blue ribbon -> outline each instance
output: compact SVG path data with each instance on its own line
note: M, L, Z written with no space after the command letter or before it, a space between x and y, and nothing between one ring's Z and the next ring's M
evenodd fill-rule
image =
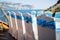
M45 27L45 26L52 29L55 29L55 22L53 20L48 22L46 20L42 19L37 19L37 24L41 26L41 27ZM24 16L24 20L27 22L31 22L32 24L32 18L30 18L26 16Z
M28 16L23 16L25 21L28 23L29 22L33 23L32 22L32 18L26 17Z
M42 19L37 19L37 24L41 26L42 27L46 26L47 27L53 29L55 29L55 23L56 22L52 21L47 22L46 20Z
M33 23L32 22L32 18L29 18L29 22Z
M45 23L46 25L46 20L42 19L37 19L37 24L43 26L41 27L46 26Z
M46 25L48 28L55 29L55 22L54 21L50 21L45 23L47 24Z
M22 17L17 15L16 14L17 19L22 20ZM11 16L12 18L12 15Z
M37 24L41 26L42 27L46 26L47 27L53 29L55 29L55 22L53 20L48 22L46 20L42 19L37 19ZM26 16L23 16L25 21L28 23L29 22L33 23L32 22L32 18L30 16L30 18ZM15 15L18 17L16 18L22 20L21 16ZM11 17L14 18L15 18L13 14L11 14ZM9 17L9 14L7 14L8 15Z
M28 24L29 20L29 17L25 16L24 15L24 19Z

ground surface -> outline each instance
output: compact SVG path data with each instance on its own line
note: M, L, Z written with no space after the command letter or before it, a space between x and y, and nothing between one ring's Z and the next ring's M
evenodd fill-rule
M6 32L1 32L0 30L0 40L16 40L16 39L12 37L9 33L5 31Z
M60 32L56 32L56 40L60 40Z

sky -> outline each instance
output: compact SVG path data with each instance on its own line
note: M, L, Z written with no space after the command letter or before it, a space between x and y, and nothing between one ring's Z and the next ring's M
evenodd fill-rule
M3 1L16 3L20 3L25 5L28 4L26 5L31 5L36 9L44 9L48 8L53 5L57 3L56 2L59 0L0 0Z

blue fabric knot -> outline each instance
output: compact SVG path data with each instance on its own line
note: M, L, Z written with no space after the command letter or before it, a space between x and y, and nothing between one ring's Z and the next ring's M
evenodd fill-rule
M11 14L11 17L14 18L15 18L15 15Z
M37 24L41 26L42 27L46 26L47 27L53 29L55 29L55 23L56 22L52 21L47 22L46 20L42 19L37 19Z
M29 17L25 16L24 15L24 19L28 24L29 20Z
M37 19L37 24L43 26L41 27L46 26L46 20L42 19Z
M9 16L10 16L8 12L7 14Z
M54 21L50 21L45 23L47 24L46 25L48 28L55 29L55 22Z
M29 21L30 22L32 23L32 18L30 16Z
M21 16L17 16L17 20L18 19L22 20L22 17Z

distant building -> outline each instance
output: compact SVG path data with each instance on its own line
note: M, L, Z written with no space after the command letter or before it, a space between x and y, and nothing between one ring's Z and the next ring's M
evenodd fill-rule
M32 9L32 5L24 5L20 3L12 3L4 2L0 2L0 7L4 8L2 9L14 10L19 10L24 9L24 10L28 9Z
M24 10L28 9L26 10L31 9L32 9L32 5L22 5L22 8L20 9L26 9Z

